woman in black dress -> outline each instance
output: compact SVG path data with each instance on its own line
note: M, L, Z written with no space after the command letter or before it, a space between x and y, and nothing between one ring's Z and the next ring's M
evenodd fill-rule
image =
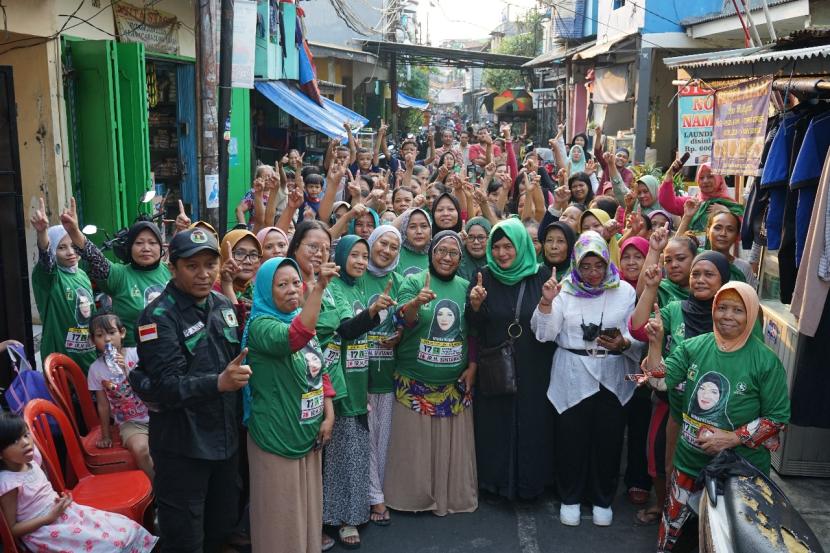
M525 285L519 316L521 334L515 342L515 365L517 373L517 394L486 397L479 391L474 399L474 420L479 489L511 499L534 499L543 493L545 486L553 483L553 433L555 410L546 397L550 374L550 359L553 354L553 343L539 343L530 329L530 320L541 295L542 286L551 276L549 267L537 265L532 240L519 219L512 218L498 223L493 229L487 244L487 264L472 279L465 314L472 329L478 331L478 350L498 346L507 339L507 330L513 321L521 284Z

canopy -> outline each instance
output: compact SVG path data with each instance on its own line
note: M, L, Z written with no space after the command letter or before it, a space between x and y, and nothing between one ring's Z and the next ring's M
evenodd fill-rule
M423 111L429 109L429 101L409 96L399 91L398 90L397 97L398 108L411 108Z
M347 135L343 123L349 123L353 130L360 129L368 123L368 119L324 97L322 107L294 86L284 81L255 81L255 88L277 107L314 129L331 138L345 139Z

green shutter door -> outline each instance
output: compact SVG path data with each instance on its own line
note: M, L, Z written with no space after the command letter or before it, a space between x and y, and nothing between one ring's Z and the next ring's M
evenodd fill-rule
M231 142L228 146L229 152L228 203L227 207L229 227L232 227L236 220L235 210L238 203L251 187L252 179L251 145L250 90L243 88L233 88L231 98Z
M139 199L143 192L152 187L150 172L147 93L145 71L145 53L143 44L133 43L116 43L118 104L120 108L120 133L123 157L125 191L123 209L127 224L131 224L137 216ZM146 204L143 211L150 212Z
M121 142L117 123L120 118L120 109L117 98L117 91L115 42L110 41L74 41L66 44L70 50L72 87L74 106L70 107L74 158L76 165L73 169L75 187L74 194L80 197L82 207L81 224L94 224L112 234L128 224L126 215L123 211L125 186L124 182L123 159L119 150Z

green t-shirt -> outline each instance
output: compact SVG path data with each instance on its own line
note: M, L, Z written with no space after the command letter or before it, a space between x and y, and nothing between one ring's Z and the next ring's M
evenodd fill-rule
M348 396L348 391L340 360L341 343L336 331L340 323L340 318L334 297L328 287L323 292L320 311L316 328L316 338L319 343L324 356L324 364L336 394L334 400L336 402Z
M248 362L252 371L249 383L252 398L248 432L257 445L265 451L288 458L301 458L312 449L324 416L323 363L318 343L313 338L303 349L292 353L289 347L289 325L271 316L261 316L252 321L248 330Z
M400 253L400 258L399 263L395 270L400 275L404 277L424 271L428 269L429 265L428 255L426 253L422 254L413 252L405 248L401 248Z
M730 262L730 280L732 281L747 282L746 276L742 270L734 264Z
M41 319L43 327L40 352L43 359L55 352L67 354L86 373L89 367L97 359L97 352L89 336L89 323L95 308L94 296L89 278L83 270L78 268L74 274L60 270L55 260L55 266L49 273L41 263L35 265L32 275L32 282L35 300Z
M666 386L671 389L683 383L683 417L680 436L674 458L674 466L688 475L695 476L712 458L697 446L697 436L702 426L706 425L728 431L733 431L761 417L780 423L787 423L791 414L785 371L778 357L760 340L752 335L744 347L734 352L719 352L713 333L707 333L684 341L676 346L673 353L666 361ZM741 445L734 450L766 474L770 471L770 451L764 447L751 448Z
M108 278L104 281L98 281L99 287L112 298L112 310L120 319L128 331L124 340L124 347L136 347L134 332L135 324L144 308L153 300L161 294L171 277L166 264L161 263L155 269L147 271L136 270L129 265L110 263L110 270Z
M454 383L467 366L467 337L468 329L464 314L468 281L456 276L450 281L445 281L432 276L430 286L436 295L436 299L419 309L417 322L414 327L405 329L402 339L398 346L398 372L402 375L428 385L444 385ZM408 276L401 285L397 301L400 306L416 297L423 287L427 272Z
M345 377L345 381L348 395L335 405L336 415L341 416L355 416L367 414L368 375L369 361L367 335L365 334L354 340L345 340L340 337L340 366ZM362 289L359 285L350 286L339 278L332 280L328 287L335 301L339 318L339 322L353 318L367 308Z
M674 300L681 300L686 299L689 295L689 289L678 285L672 282L667 278L663 278L658 287L657 294L658 304L661 308Z
M394 380L393 375L396 362L396 355L395 348L385 348L381 346L380 342L395 334L396 330L391 310L385 310L380 313L381 323L368 333L369 381L368 391L375 394L390 393L394 391ZM391 278L393 282L389 297L396 298L403 278L394 272L382 277L375 276L367 272L360 280L358 284L363 290L366 306L371 305L384 290L388 282Z

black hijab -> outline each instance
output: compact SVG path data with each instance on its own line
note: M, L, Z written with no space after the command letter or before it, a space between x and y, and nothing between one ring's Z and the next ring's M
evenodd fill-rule
M445 240L451 239L455 241L459 248L459 252L463 254L464 248L460 236L455 232L451 230L444 230L435 234L429 246L428 256L429 264L429 270L431 275L436 278L443 281L450 281L454 279L460 266L461 259L459 257L459 263L457 268L451 275L447 276L440 275L434 268L433 257L434 251L441 242Z
M432 217L432 235L435 236L440 232L447 230L450 230L456 233L460 233L463 227L463 224L461 214L460 203L456 197L449 193L445 192L438 196L433 203L431 207ZM445 197L451 200L455 208L458 215L456 223L451 229L443 229L439 228L435 215L435 212L439 202Z
M689 297L681 302L681 307L685 325L685 338L690 338L713 331L712 310L714 296L708 300L697 300L691 291ZM692 262L692 267L701 261L709 261L714 265L720 274L722 286L730 280L730 263L726 256L718 252L707 250L697 255Z
M543 228L539 227L538 238L543 247L543 261L545 265L553 270L559 279L570 268L571 258L576 239L576 234L570 226L559 221L554 221ZM555 229L559 229L564 235L567 243L568 253L564 261L554 265L544 256L544 244L548 234Z
M137 264L132 257L132 248L139 234L145 230L149 230L153 233L161 248L163 243L159 229L154 223L147 221L139 221L132 225L128 231L125 242L125 257L124 261L128 261L133 269L141 271L150 271L156 269L159 265L161 261L161 256L153 265L144 266Z

